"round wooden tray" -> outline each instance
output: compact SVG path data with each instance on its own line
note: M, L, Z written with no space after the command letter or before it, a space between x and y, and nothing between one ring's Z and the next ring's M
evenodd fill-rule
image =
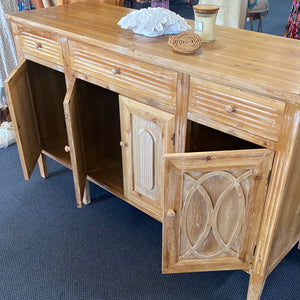
M168 43L173 49L174 50L181 53L188 54L194 53L196 51L201 47L201 39L197 34L190 32L182 32L182 33L175 35L169 37Z

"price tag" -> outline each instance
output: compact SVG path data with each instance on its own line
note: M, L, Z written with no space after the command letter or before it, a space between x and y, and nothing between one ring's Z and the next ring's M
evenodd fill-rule
M203 31L203 22L195 22L195 30L198 31Z

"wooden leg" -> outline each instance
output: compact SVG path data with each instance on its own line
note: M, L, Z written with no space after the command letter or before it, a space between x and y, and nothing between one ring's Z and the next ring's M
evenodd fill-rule
M258 32L262 32L262 17L259 18Z
M87 205L91 203L90 188L90 184L88 180L86 180L85 189L83 199L83 204Z
M46 158L44 154L41 154L38 160L38 164L41 176L41 177L46 178L49 176L48 171L47 165Z
M253 20L254 19L250 18L250 30L253 31Z
M261 276L257 274L253 273L255 274L251 274L248 289L247 300L259 300L261 296L265 282L266 278L265 276Z

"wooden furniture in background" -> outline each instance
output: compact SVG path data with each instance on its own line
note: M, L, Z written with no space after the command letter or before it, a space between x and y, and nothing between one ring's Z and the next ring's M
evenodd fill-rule
M258 20L258 27L257 31L262 32L262 19L267 16L269 9L269 5L268 0L258 0L257 2L250 0L248 0L250 7L248 6L247 10L246 19L248 21L250 21L250 29L253 30L253 21Z
M123 2L125 2L122 0L91 0L89 1L93 1L97 3L102 3L114 5L121 6L123 6ZM82 1L85 1L83 0L56 0L56 5L60 5L74 3Z
M4 122L10 122L11 120L9 111L7 106L2 106L4 107L0 107L0 125Z
M59 5L74 3L82 1L85 1L83 0L32 0L32 1L34 5L37 9L44 8L52 6ZM123 0L89 0L94 2L110 4L114 5L123 6Z
M28 180L38 159L42 176L47 177L45 154L73 171L76 200L79 208L82 204L84 195L89 203L89 190L86 179L102 187L163 223L163 273L242 269L250 274L248 299L259 299L267 276L300 239L300 90L298 82L300 75L300 62L285 59L300 51L299 41L252 32L217 26L216 42L204 44L199 51L191 55L176 53L168 45L168 36L148 38L120 28L116 23L131 10L89 1L54 7L48 10L39 10L7 15L12 24L20 66L4 81L24 175Z
M34 5L36 9L44 8L44 4L42 0L32 0L32 2Z

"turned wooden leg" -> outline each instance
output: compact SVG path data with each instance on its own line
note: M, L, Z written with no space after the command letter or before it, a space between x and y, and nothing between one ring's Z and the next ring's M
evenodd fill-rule
M87 205L91 203L90 188L90 184L88 180L86 180L85 189L83 199L83 204Z
M247 300L259 300L261 296L265 282L266 278L266 276L261 276L255 273L250 275L250 279L248 289Z
M40 170L41 177L46 178L49 176L48 171L46 159L46 156L44 154L40 154L38 161L39 170Z

